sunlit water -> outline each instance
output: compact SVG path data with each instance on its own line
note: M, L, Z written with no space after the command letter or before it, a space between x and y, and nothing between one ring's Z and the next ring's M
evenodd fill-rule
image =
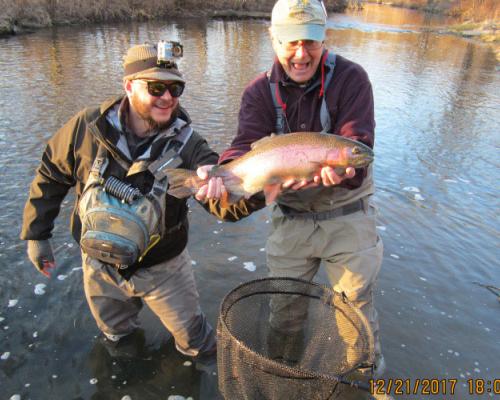
M388 378L457 378L456 394L436 398L479 398L468 394L467 380L500 378L500 303L494 295L474 282L500 287L498 197L500 129L500 76L493 52L486 46L452 36L437 35L427 30L444 22L410 11L372 6L355 14L331 16L328 47L365 67L373 83L377 119L375 176L378 189L374 200L380 211L378 227L385 244L384 262L376 293ZM123 399L167 399L171 394L198 399L207 393L197 371L172 348L161 325L148 311L143 315L150 355L134 365L114 365L95 340L98 332L84 299L78 249L69 236L67 224L73 197L67 197L56 226L54 242L58 266L51 281L36 272L25 257L25 244L18 240L24 202L44 145L53 132L81 108L121 93L121 57L130 45L159 38L181 40L186 49L181 65L189 84L181 102L191 113L195 126L219 152L228 145L236 130L238 107L243 88L256 74L269 68L273 54L267 37L267 21L224 21L191 19L148 23L56 28L0 40L0 208L0 398L43 399ZM236 224L220 223L192 202L190 249L204 310L215 327L220 299L239 283L266 275L264 249L270 214L265 209ZM398 398L429 397L403 395Z

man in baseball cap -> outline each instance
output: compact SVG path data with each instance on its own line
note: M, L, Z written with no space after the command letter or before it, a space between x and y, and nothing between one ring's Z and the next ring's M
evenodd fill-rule
M273 134L287 134L293 132L319 132L338 135L358 141L373 148L375 123L372 87L367 74L361 66L327 49L325 44L327 16L323 3L318 0L277 0L272 11L270 34L276 58L269 72L260 74L245 88L240 105L238 131L229 148L222 153L218 163L225 163L242 156L251 149L251 144ZM374 336L374 354L368 354L367 364L372 364L376 377L383 373L384 363L380 347L378 318L373 302L373 293L376 280L382 264L383 246L375 225L375 212L369 201L374 192L372 167L358 168L348 167L341 173L328 166L318 166L318 171L312 180L295 181L291 179L284 183L272 209L272 224L266 247L268 268L271 276L283 276L313 280L322 264L332 288L350 301L365 315L371 326ZM273 329L288 337L287 342L294 343L302 340L301 333L287 328L288 316L279 314L278 310L287 310L291 304L279 304L277 299L271 303L272 317L270 321ZM344 338L347 365L356 357L356 335L344 328L349 325L339 319L339 334ZM307 315L307 310L294 309L295 316ZM212 188L212 193L223 192L223 187ZM294 328L302 322L298 316L293 323ZM281 340L284 350L288 345ZM268 344L277 341L275 336Z

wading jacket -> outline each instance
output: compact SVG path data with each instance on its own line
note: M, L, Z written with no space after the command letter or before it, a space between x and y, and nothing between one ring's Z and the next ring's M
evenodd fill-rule
M106 113L117 104L121 102L122 97L105 102L98 108L91 108L83 110L66 123L49 141L43 155L35 177L31 185L29 197L25 207L21 238L25 240L42 240L50 238L62 201L71 187L75 187L76 198L71 219L71 229L73 237L79 243L81 232L81 226L77 205L88 177L100 143L104 145L108 151L109 165L106 170L106 174L112 175L139 188L144 193L149 192L154 182L153 176L149 171L126 178L126 170L115 160L120 159L128 163L132 162L116 146L121 133L112 126L106 118ZM147 267L172 258L181 253L187 244L188 228L186 199L178 199L166 194L165 223L166 230L178 228L161 239L146 255L138 267ZM217 163L218 154L211 150L206 141L194 131L193 134L180 153L183 162L180 168L195 170L198 166ZM150 160L158 158L164 146L152 147ZM189 115L180 107L179 116L190 124Z
M243 94L239 115L238 132L231 145L220 157L219 163L223 163L239 157L249 151L252 143L274 132L276 124L276 112L270 88L270 82L274 88L278 84L281 99L286 105L285 133L303 131L321 132L322 128L320 118L320 112L322 100L320 93L329 66L320 65L314 77L306 85L299 85L289 79L278 60L275 60L270 74L262 73L247 86ZM337 55L333 77L325 91L325 98L331 121L331 132L363 143L373 148L375 123L372 87L368 77L363 68L357 64ZM374 193L371 166L363 169L357 169L355 177L332 187L321 186L297 191L287 191L278 197L277 202L299 212L320 212L343 206Z

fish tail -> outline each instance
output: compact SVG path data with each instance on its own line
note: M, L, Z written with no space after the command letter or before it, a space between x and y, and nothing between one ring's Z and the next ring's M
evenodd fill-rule
M195 194L198 190L204 183L204 181L198 177L195 171L188 170L184 169L170 169L166 171L168 177L169 187L167 193L175 197L180 199L188 197Z
M229 205L237 203L242 197L248 198L251 195L245 192L242 186L243 182L242 179L235 175L229 170L222 165L218 165L213 167L209 173L209 177L218 177L222 178L225 187L227 191L221 198L221 207L228 207Z

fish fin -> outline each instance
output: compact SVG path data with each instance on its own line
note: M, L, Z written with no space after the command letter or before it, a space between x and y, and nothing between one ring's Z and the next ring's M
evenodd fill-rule
M274 133L270 133L272 134L268 136L266 136L256 141L251 144L251 148L252 150L258 147L264 143L276 136L278 135Z
M246 196L242 196L241 194L237 194L228 192L224 192L226 193L223 193L220 199L220 206L223 208L227 208L237 203L244 197L246 198Z
M273 184L269 184L265 185L263 189L266 201L266 205L270 205L277 198L281 191L281 183L277 183Z
M346 171L346 168L337 166L337 167L334 168L334 172L339 176L341 176L345 175Z
M247 196L245 192L244 194L239 193L229 192L227 196L227 204L230 205L238 203L244 196L244 198L248 198L251 196Z
M196 193L201 186L203 185L204 181L200 179L197 175L195 171L188 170L184 169L165 169L168 178L169 186L167 193L175 197L180 199L188 197Z
M324 164L318 161L311 161L313 160L309 161L309 164L313 166L317 169L320 170L324 165Z
M223 192L221 197L220 199L220 203L221 207L226 208L228 208L230 204L229 201L229 196L227 192Z

